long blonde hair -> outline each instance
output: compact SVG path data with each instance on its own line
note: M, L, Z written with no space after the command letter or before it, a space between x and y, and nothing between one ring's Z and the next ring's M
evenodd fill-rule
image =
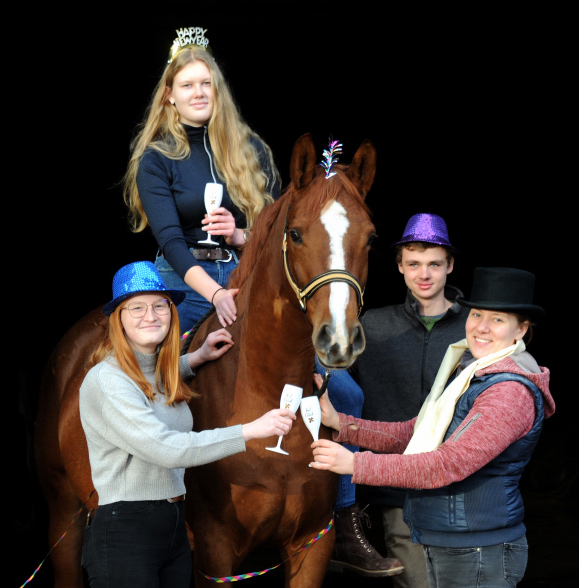
M123 181L125 202L129 209L129 218L134 232L140 232L146 228L148 221L139 196L136 179L141 157L149 146L171 159L186 159L191 153L186 131L180 123L178 110L168 102L168 89L172 88L175 76L187 65L195 61L202 61L210 71L214 100L214 110L208 125L208 133L219 176L225 182L232 201L247 218L247 228L251 228L257 216L264 206L271 203L273 199L267 190L271 190L269 177L261 167L257 151L249 138L254 137L260 140L267 153L271 175L279 182L279 174L274 164L271 150L242 119L221 71L212 56L201 47L189 46L181 49L167 66L155 90L141 130L132 145L132 155Z
M182 381L179 369L180 348L179 319L175 305L171 303L171 322L168 333L160 346L156 366L156 373L155 382L157 389L164 389L167 404L172 405L199 396ZM121 314L122 306L118 305L110 316L106 335L89 357L88 368L103 360L106 355L112 352L122 370L143 392L151 401L155 401L155 392L152 385L144 376L134 353L127 340L121 321Z

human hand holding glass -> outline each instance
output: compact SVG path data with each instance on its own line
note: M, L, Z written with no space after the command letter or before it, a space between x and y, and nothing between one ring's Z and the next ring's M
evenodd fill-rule
M340 428L339 415L329 399L327 390L319 399L321 414L321 423L328 427L339 431ZM322 388L323 381L322 376L316 373L314 376L314 380L318 389Z
M223 187L221 184L208 182L210 183L206 183L204 197L205 207L208 214L220 206L222 199L223 191ZM212 235L208 232L208 238L197 243L219 245L219 243L212 240Z
M280 402L280 408L289 410L295 413L299 407L302 396L303 389L299 387L290 384L286 384L282 392ZM274 447L268 447L267 450L286 455L290 455L287 452L281 449L281 443L284 436L280 436L277 445Z

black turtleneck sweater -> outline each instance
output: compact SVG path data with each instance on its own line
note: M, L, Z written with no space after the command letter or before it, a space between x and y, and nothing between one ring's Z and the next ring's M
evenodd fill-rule
M221 206L227 209L233 214L238 228L246 228L246 218L232 202L225 185L220 179L217 173L206 127L195 127L183 125L187 133L191 150L190 156L183 160L169 159L153 148L147 149L140 161L137 182L140 197L152 231L165 258L178 275L183 278L189 269L198 263L188 248L197 246L198 241L206 239L208 234L201 229L201 222L205 215L204 195L206 183L215 181L223 185L223 196ZM270 178L268 190L275 200L280 196L280 186L273 178L265 149L260 141L252 138L264 170ZM213 240L218 241L224 247L224 239L214 235Z

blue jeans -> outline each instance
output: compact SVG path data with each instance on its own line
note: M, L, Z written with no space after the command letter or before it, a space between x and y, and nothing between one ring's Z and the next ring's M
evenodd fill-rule
M90 588L148 587L155 588L189 588L192 569L192 557L186 531L184 501L170 503L165 500L149 500L145 501L122 501L100 506L96 511L90 526L86 527L82 551L82 564L88 575Z
M158 254L155 261L155 265L159 272L163 281L168 288L182 290L186 293L186 299L177 307L179 318L181 334L193 328L196 324L212 307L211 303L185 283L176 273L163 256ZM238 259L234 251L232 251L232 259L228 261L212 260L197 260L199 265L222 287L227 287L231 273L238 266Z
M339 412L359 418L361 417L364 398L362 390L346 370L332 370L328 385L328 395L335 409ZM340 475L337 501L335 507L336 509L347 508L355 503L355 491L356 485L351 482L351 475ZM323 376L326 370L320 365L316 355L316 360L315 367L317 372ZM360 448L344 444L344 446L353 452L358 452Z
M523 577L526 568L528 551L526 537L522 537L512 542L483 547L463 548L448 548L429 546L423 546L426 561L429 583L431 588L463 588L467 586L471 588L514 588Z

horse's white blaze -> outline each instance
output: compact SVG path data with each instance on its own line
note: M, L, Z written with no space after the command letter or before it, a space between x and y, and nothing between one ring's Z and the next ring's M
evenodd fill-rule
M320 219L330 237L330 248L329 269L346 269L343 241L349 226L346 210L339 202L333 201L331 205L325 209L321 215ZM333 323L333 329L332 344L338 344L342 352L346 352L348 344L348 338L346 326L346 308L348 304L350 295L350 287L347 283L339 282L331 282L330 287L329 308Z

